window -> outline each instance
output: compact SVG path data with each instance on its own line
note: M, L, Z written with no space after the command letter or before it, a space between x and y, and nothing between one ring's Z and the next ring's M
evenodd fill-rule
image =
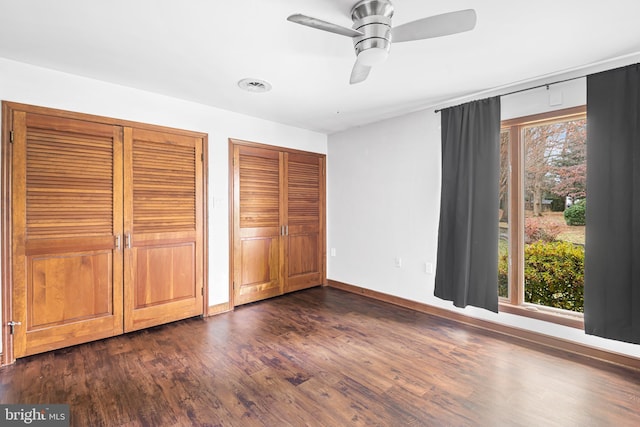
M585 234L586 177L586 110L585 106L509 120L502 123L500 146L500 191L498 253L500 311L515 313L582 328Z

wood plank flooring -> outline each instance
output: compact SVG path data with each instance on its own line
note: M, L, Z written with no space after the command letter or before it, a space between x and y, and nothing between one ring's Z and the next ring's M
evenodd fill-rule
M0 403L69 403L73 426L541 426L640 426L640 372L550 350L541 349L491 333L332 288L315 288L240 307L233 312L204 319L197 318L26 358L0 370Z

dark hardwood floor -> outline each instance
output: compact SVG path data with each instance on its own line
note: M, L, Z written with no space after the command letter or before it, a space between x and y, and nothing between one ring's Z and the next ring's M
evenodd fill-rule
M72 426L180 426L184 425L263 426L506 426L640 426L640 372L552 350L540 349L502 336L335 289L315 288L240 307L233 312L205 319L192 319L22 359L0 370L0 403L69 403Z

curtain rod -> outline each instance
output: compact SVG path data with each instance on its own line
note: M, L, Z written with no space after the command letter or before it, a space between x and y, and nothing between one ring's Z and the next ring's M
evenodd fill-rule
M512 91L499 95L494 95L502 97L515 94L527 91L541 88L545 87L549 90L549 86L562 83L579 79L586 77L586 75L578 76L560 80L531 87ZM435 114L447 108L450 108L464 104L464 103L456 105L449 107L434 110Z
M494 95L497 96L506 96L519 93L544 87L548 87L552 85L575 80L586 77L590 74L598 73L597 72L586 74L542 84L505 93L501 95ZM597 65L600 66L617 62L618 61L630 58L635 58L640 52L635 52L633 53L591 64L587 67L579 67L583 70L586 68L590 68ZM464 103L453 105L454 106L434 110L435 114L443 110L443 109L450 108L464 104ZM613 68L623 67L631 65L639 66L640 62L635 62L627 65L621 65ZM477 96L483 93L489 92L493 89L489 89L475 94ZM572 71L579 71L577 68Z

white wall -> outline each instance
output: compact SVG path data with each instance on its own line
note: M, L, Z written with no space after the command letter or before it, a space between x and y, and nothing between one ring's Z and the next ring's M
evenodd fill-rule
M328 248L335 248L335 255L328 258L328 278L390 294L419 301L427 301L432 290L433 276L424 273L424 262L435 264L439 206L440 176L439 117L431 111L424 111L331 135L329 139L329 151L327 163L328 213ZM401 258L401 268L395 267L396 258Z
M229 271L228 194L228 137L326 154L327 148L327 135L288 126L190 102L37 67L0 58L0 99L4 100L160 125L208 133L209 163L208 175L209 243L209 305L228 302Z
M470 316L534 331L620 353L640 357L640 346L586 335L582 330L505 313L497 314L472 307L457 309L452 303L438 299L433 295L435 274L425 270L425 262L435 266L438 228L441 178L440 114L434 114L434 108L331 135L328 145L328 248L335 248L335 256L328 257L328 278L341 282L463 313ZM562 84L503 97L502 102L503 119L585 104L585 81L582 79ZM560 96L563 103L549 106L550 93L556 99ZM396 268L395 261L400 256L403 265Z
M566 108L584 105L586 104L586 78L581 78L556 85L551 85L548 89L544 87L530 90L511 95L501 97L501 119L504 120Z

